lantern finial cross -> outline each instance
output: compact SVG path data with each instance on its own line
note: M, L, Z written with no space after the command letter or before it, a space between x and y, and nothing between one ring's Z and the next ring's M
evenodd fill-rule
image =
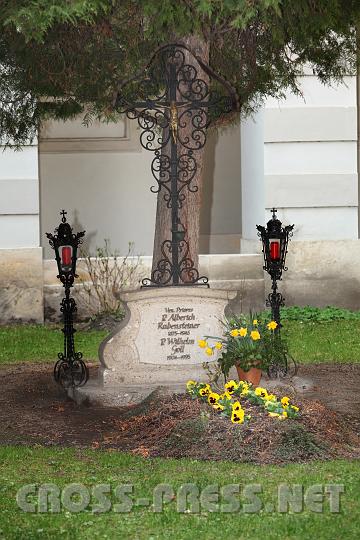
M276 216L277 210L274 206L270 211L272 212L272 218L275 219L276 219Z
M62 222L64 223L66 222L66 218L67 212L63 209L60 213L60 214L62 217Z

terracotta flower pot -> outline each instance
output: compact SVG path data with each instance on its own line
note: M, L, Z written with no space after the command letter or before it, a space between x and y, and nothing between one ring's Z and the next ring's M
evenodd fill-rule
M248 371L244 371L237 363L236 367L238 375L240 381L246 381L251 383L255 386L259 385L262 374L262 370L256 367L251 367Z

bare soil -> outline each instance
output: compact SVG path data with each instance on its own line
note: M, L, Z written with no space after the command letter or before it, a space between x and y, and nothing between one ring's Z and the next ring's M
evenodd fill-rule
M69 399L63 389L53 381L51 364L26 364L1 367L0 372L1 393L0 398L0 444L55 445L118 449L147 457L152 456L220 460L224 459L257 463L286 463L338 457L360 458L360 365L341 364L300 366L300 374L313 380L315 385L311 390L291 396L302 410L301 419L281 421L271 418L257 407L244 403L245 410L252 415L251 421L241 426L235 425L211 411L210 407L184 395L161 397L154 393L140 405L117 408L111 407L78 405ZM97 366L90 366L91 377L96 376Z

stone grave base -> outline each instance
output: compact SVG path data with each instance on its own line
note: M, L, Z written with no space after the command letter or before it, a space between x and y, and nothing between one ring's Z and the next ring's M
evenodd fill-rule
M147 398L170 395L180 393L185 393L186 389L184 383L167 384L162 386L154 384L148 385L123 385L111 386L103 385L101 380L99 379L94 381L90 381L86 386L69 391L69 396L79 404L84 404L88 403L96 405L111 406L125 406L142 402ZM266 388L270 391L282 391L283 395L293 391L298 394L306 393L314 387L314 383L312 379L299 376L280 378L282 379L269 379L266 375L262 377L259 385ZM230 378L237 380L237 375L235 370L230 373ZM204 373L197 379L205 381Z
M237 296L235 291L213 290L199 286L179 287L147 288L123 294L126 312L125 318L114 332L103 341L99 351L101 366L98 379L90 382L82 388L71 391L71 396L79 402L87 400L108 405L124 405L141 402L155 390L161 394L184 392L186 383L189 379L206 380L206 373L203 368L203 362L211 360L198 345L198 340L205 336L221 336L223 332L223 322L226 306Z

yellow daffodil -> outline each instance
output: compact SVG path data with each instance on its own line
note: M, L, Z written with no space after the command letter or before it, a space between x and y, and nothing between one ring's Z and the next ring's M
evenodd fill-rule
M207 343L205 340L198 340L198 344L200 348L206 348L208 344Z
M239 331L238 329L234 329L230 331L230 335L233 337L237 337L239 335Z
M259 340L261 338L260 334L258 330L253 330L252 332L251 330L250 336L253 341Z
M253 320L253 325L256 326L258 325L258 320L256 319Z
M274 321L271 321L267 324L267 328L270 330L274 330L277 328L278 324Z
M223 346L221 342L216 342L215 344L215 348L218 350L222 349Z
M208 403L212 405L215 405L220 397L219 393L211 392L208 395Z
M233 380L231 380L225 384L224 387L229 394L235 393L233 392L240 386Z
M242 409L238 411L233 411L231 417L231 422L237 424L241 424L245 421L244 420L245 413L243 409Z
M239 331L239 335L242 337L245 337L247 334L247 328L241 327Z
M212 356L213 354L213 349L211 347L207 347L205 350L205 352L208 356Z
M285 396L281 399L281 404L286 407L289 405L289 397Z
M187 390L192 390L194 386L196 386L197 383L195 381L191 380L189 380L186 384Z

